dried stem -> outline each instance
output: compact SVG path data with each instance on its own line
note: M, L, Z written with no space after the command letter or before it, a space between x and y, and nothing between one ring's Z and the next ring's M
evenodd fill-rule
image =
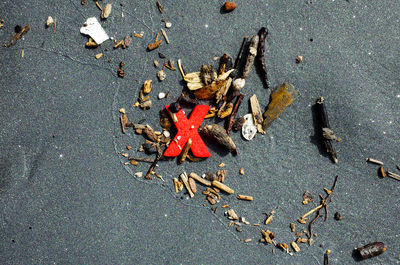
M151 175L154 169L162 156L162 152L161 148L157 143L157 155L155 159L151 165L145 176L146 179L151 179L150 175Z
M229 119L228 122L227 128L226 130L228 134L229 135L235 120L236 115L238 111L240 105L245 95L244 94L240 94L237 99L236 101L233 109Z

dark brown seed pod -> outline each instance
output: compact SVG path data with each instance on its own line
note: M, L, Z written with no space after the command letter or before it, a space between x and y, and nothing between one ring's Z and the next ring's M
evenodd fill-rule
M232 152L236 150L236 146L234 142L230 136L228 135L223 127L217 124L212 124L214 125L205 125L201 131L202 134L206 137L212 140L230 152Z
M383 242L373 242L362 247L358 248L355 250L358 257L359 258L363 259L367 259L378 256L379 255L386 251L387 248Z

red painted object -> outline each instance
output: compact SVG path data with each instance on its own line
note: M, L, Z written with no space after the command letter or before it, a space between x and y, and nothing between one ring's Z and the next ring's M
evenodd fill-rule
M164 153L164 156L169 157L175 157L179 155L190 137L192 141L191 149L194 156L199 157L210 157L211 155L207 149L207 148L200 136L198 132L198 128L199 128L210 107L211 106L205 105L197 105L194 109L189 119L188 120L181 108L177 113L173 113L169 111L169 104L166 107L177 129L177 133L173 140L170 143L168 147Z

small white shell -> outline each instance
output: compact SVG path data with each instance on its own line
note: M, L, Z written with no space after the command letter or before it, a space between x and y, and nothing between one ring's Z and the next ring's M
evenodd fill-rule
M234 80L232 85L234 90L237 91L241 90L245 85L245 79L239 78L235 80Z
M163 131L163 135L168 138L170 137L170 132L168 131Z
M257 132L257 129L253 121L253 115L251 114L246 114L246 115L242 117L245 119L245 122L242 127L242 136L247 140L252 140L255 136Z
M158 99L162 99L165 98L166 94L164 92L160 92L158 95Z

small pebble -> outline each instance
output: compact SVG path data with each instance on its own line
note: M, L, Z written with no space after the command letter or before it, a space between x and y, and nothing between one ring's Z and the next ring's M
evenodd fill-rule
M133 175L136 177L140 177L139 178L143 176L143 172L137 172Z
M172 23L170 22L165 22L165 26L166 28L170 28L172 25Z
M303 56L299 56L301 55L297 56L296 61L297 64L301 63L303 59Z
M234 10L234 8L235 10L237 6L235 2L225 2L224 6L224 10L228 12L230 12Z
M245 79L239 78L235 80L232 85L234 90L236 91L240 91L245 85Z

